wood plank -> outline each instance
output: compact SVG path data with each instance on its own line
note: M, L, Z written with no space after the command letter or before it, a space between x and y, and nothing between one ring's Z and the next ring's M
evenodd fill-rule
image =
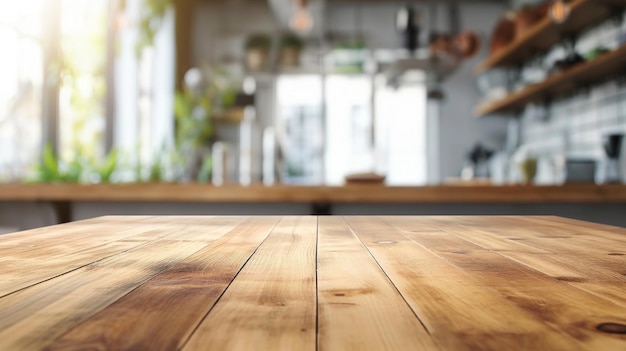
M93 249L116 241L133 240L135 235L143 235L150 236L154 239L166 235L169 231L164 228L158 228L150 226L142 227L141 225L113 226L103 225L91 228L87 228L74 233L68 233L63 231L65 238L55 238L34 240L30 243L19 244L13 247L5 247L0 249L4 255L0 260L3 263L15 260L24 260L28 259L35 260L42 257L53 259L61 258L85 250Z
M10 242L25 241L17 247L0 248L0 264L3 268L0 272L0 297L40 282L60 275L138 246L146 242L167 236L169 240L188 240L198 242L211 242L233 228L236 224L241 222L244 217L235 217L220 219L204 218L202 222L186 219L185 225L175 224L185 219L184 217L168 217L169 224L160 223L160 219L146 217L121 220L106 218L67 225L71 228L85 228L71 234L61 228L49 228L50 235L46 239L37 234L36 241L11 239ZM12 238L28 237L27 233ZM18 247L27 248L20 251Z
M285 217L278 225L245 266L216 305L198 327L183 350L204 350L208 344L215 350L244 350L248 349L267 350L316 350L316 274L315 270L317 217Z
M534 248L536 253L550 254L559 258L568 258L574 261L583 261L587 264L591 264L620 275L626 274L626 257L619 255L611 255L620 242L607 240L595 235L590 235L586 232L589 228L573 228L569 230L528 223L529 219L516 217L473 217L455 217L453 221L446 219L452 217L442 217L426 219L432 223L437 223L438 228L446 230L454 230L461 229L466 233L472 233L466 239L486 248L496 251L527 252L534 252L530 250L521 250L514 247L521 247ZM498 234L507 233L506 237ZM502 247L511 247L507 250Z
M436 234L423 234L418 231L412 231L406 235L475 278L478 284L492 288L517 305L553 327L558 327L563 334L567 334L592 350L626 349L626 339L598 331L596 327L603 323L617 323L626 324L626 306L620 306L576 288L562 281L547 276L496 253L459 238L467 238L472 236L464 229L456 229L447 233L443 231ZM407 221L389 221L406 230L411 230L411 223ZM506 227L501 225L503 232L498 235L507 236ZM478 219L486 222L492 219ZM525 227L520 220L519 227ZM622 294L626 296L626 290L622 290Z
M0 249L0 276L4 271L2 252L21 262L25 277L32 270L47 269L35 259L49 263L48 269L62 271L61 263L103 256L99 260L0 297L0 350L34 349L61 350L105 349L120 350L226 349L297 350L437 349L448 350L626 350L626 279L626 261L619 255L624 248L624 229L551 217L477 216L394 217L147 217L137 218L113 217L84 221L84 230L72 231L81 225L76 223L12 235ZM19 278L18 266L12 266L14 277ZM22 248L15 255L10 247Z
M64 350L81 349L86 345L99 349L124 350L172 350L180 348L231 282L248 259L280 219L276 217L257 217L244 222L230 232L190 257L151 279L101 312L96 314L50 345L46 350Z
M438 349L422 324L359 240L350 230L345 221L339 217L319 217L318 241L318 344L320 350L433 350Z
M20 290L44 281L51 279L101 260L124 252L132 248L144 244L137 242L113 242L93 248L82 250L74 254L55 259L41 258L3 260L0 264L3 268L0 272L0 280L2 283L0 286L0 298Z
M146 280L185 258L200 249L206 244L183 241L157 241L146 244L120 255L114 256L4 297L0 299L0 337L2 350L27 350L42 349L53 340L134 289Z
M85 201L108 202L176 202L231 203L297 203L318 202L343 203L505 203L509 204L528 203L626 203L626 185L620 184L598 186L593 184L570 184L555 186L528 186L518 185L502 186L480 185L467 186L451 185L415 187L405 186L362 185L336 186L300 186L278 185L268 187L257 184L246 187L235 185L213 186L205 184L96 184L88 185L66 184L0 184L0 201Z
M572 225L600 230L604 232L616 233L621 235L623 237L617 237L614 239L622 240L626 234L626 228L618 227L610 225L598 223L594 222L594 223L589 222L575 219L555 216L529 216L527 217L537 220L542 219L548 221L551 223L562 223L566 225Z
M524 350L555 349L580 350L583 346L580 341L542 321L538 316L516 305L499 293L428 249L420 245L377 217L347 217L346 220L383 269L426 327L433 338L443 349L456 350Z
M600 249L592 249L595 245L594 237L583 234L576 240L563 234L574 235L577 227L564 233L557 232L564 228L547 226L544 219L535 217L455 217L453 222L444 217L422 219L442 230L456 234L462 232L461 238L540 272L546 275L622 306L626 306L626 261L623 256L612 255L614 250L609 247L604 251ZM502 245L508 243L523 243L527 246L541 248L543 252L515 250L501 250ZM588 224L580 228L584 229L594 225ZM533 222L539 218L540 222Z
M526 216L522 218L526 222L531 222L562 234L567 234L568 232L576 237L585 237L604 244L603 247L608 248L610 252L616 249L615 244L621 246L626 250L626 228L587 222L555 216ZM614 244L606 246L610 241Z
M106 225L113 225L112 223L103 221L103 217L99 217L70 223L59 224L38 228L0 235L0 249L10 248L12 252L17 252L26 251L31 248L36 247L43 241L58 240L67 241L67 235L74 234L84 231L91 226ZM126 223L116 223L115 225L124 227ZM139 224L139 221L134 222ZM147 219L147 217L142 218Z
M135 225L128 224L102 223L98 220L91 220L80 223L69 224L63 227L50 227L47 235L41 235L36 232L31 236L29 231L17 236L12 236L3 241L4 246L0 248L0 263L3 268L0 272L0 279L3 283L0 287L0 296L4 296L13 292L71 271L97 261L128 250L146 242L117 242L116 240L130 237L135 234L149 231L156 236L168 234L168 229L160 232L143 227L137 228L138 221Z
M167 235L168 240L184 240L200 242L202 241L211 242L224 235L243 223L249 217L245 216L221 216L217 217L213 216L154 216L149 221L150 225L156 226L159 228L172 228L173 230ZM151 233L147 232L140 235L135 235L131 238L123 240L155 240Z

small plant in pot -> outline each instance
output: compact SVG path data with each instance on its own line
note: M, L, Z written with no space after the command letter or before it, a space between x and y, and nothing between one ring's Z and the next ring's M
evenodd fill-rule
M267 65L269 53L271 46L271 39L269 36L262 34L255 34L248 38L245 45L245 60L246 68L250 71L259 71L265 68Z
M300 55L303 48L304 44L303 40L295 35L290 34L282 36L280 44L280 62L283 67L295 67L299 65L300 61Z
M206 173L210 171L210 146L216 139L214 132L214 116L233 104L235 99L235 92L229 72L218 67L206 66L202 68L191 68L184 76L184 88L176 92L174 108L176 126L175 143L180 159L184 160L181 181L206 181L207 177ZM156 163L152 173L161 174L160 165Z

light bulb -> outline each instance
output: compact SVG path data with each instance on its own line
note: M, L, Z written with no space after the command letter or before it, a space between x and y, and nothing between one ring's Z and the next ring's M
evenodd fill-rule
M295 31L299 33L308 33L313 27L314 22L313 18L307 8L301 7L296 10L291 18L289 23L291 28Z
M569 16L571 8L567 1L559 0L554 3L550 8L550 15L553 20L558 23L562 23L566 21Z

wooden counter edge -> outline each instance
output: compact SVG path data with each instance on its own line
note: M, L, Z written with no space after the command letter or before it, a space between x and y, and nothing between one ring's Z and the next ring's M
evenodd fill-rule
M411 187L372 185L322 186L297 186L279 185L266 187L257 183L248 187L236 185L215 186L204 184L143 183L141 184L96 184L90 185L68 184L0 184L0 201L60 201L83 202L187 202L240 203L287 203L291 202L310 203L497 203L626 203L626 185L614 185L572 184L560 186L495 186L487 185L465 186L452 185Z

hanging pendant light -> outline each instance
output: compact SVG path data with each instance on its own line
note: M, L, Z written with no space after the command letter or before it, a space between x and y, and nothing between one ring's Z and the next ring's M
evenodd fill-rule
M571 7L569 1L563 0L558 0L551 6L549 10L550 16L555 22L560 23L565 22L568 18L571 11Z
M311 14L308 4L308 0L293 0L293 13L289 22L290 28L300 34L305 34L311 31L313 27L314 23L313 17Z

